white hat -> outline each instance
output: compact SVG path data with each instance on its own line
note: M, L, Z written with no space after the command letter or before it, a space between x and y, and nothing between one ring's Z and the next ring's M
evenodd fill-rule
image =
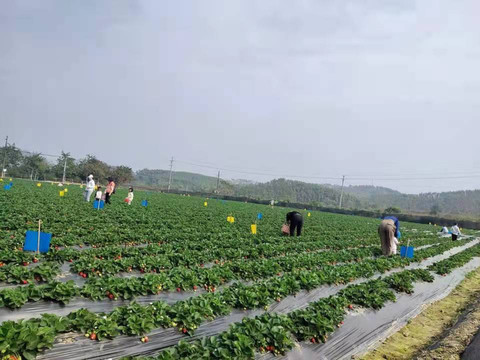
M90 179L94 178L93 177L93 175L91 174L87 177Z

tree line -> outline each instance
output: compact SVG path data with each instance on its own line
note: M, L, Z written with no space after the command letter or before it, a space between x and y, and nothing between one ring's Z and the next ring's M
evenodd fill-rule
M55 161L48 161L46 157L39 153L33 153L25 152L18 148L14 144L0 148L0 166L5 161L6 176L11 177L28 178L34 180L44 180L61 181L65 170L66 180L73 182L83 182L89 174L93 174L98 181L104 181L109 177L114 178L117 183L127 183L132 182L134 178L134 174L131 168L126 166L112 166L98 159L92 154L80 159L75 159L68 153L63 152Z

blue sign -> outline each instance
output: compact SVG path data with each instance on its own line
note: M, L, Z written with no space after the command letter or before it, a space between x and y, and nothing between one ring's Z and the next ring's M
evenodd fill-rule
M141 203L142 206L147 207L148 205L148 201L147 200L143 200Z
M263 214L262 213L258 213L257 215L257 219L260 220L263 218Z
M414 254L414 247L410 246L409 247L405 246L401 246L401 251L400 253L401 257L412 258L413 258Z
M26 233L25 241L23 251L37 251L38 239L38 232L29 230ZM48 252L52 236L52 234L48 233L40 232L40 242L39 251L42 253L46 253Z
M93 208L98 210L99 209L103 209L105 204L106 203L102 200L95 200L93 203Z

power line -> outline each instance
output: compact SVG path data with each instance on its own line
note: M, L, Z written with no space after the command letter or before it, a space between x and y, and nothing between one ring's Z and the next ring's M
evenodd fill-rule
M181 160L176 160L177 162L194 166L213 169L220 170L228 172L243 174L253 175L270 176L287 177L294 178L315 179L334 180L341 180L341 177L330 177L308 176L296 175L280 174L260 172L246 171L237 170L229 168L225 168L216 166L203 165L190 162Z

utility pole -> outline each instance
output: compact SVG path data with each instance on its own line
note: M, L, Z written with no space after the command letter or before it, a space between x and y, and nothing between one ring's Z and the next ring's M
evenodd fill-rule
M341 193L340 195L339 208L342 208L343 193L344 189L345 175L343 175L342 180Z
M172 174L174 158L172 157L170 161L170 169L169 180L168 187L167 191L169 192L171 187L172 178Z
M66 173L67 161L68 157L66 156L65 155L65 159L63 171L62 183L65 184L66 178Z
M5 169L7 157L7 152L8 140L8 136L6 136L5 143L4 151L4 155L2 169L2 173L1 177L4 178Z
M220 175L220 169L218 172L216 187L216 192L217 194L219 189Z

